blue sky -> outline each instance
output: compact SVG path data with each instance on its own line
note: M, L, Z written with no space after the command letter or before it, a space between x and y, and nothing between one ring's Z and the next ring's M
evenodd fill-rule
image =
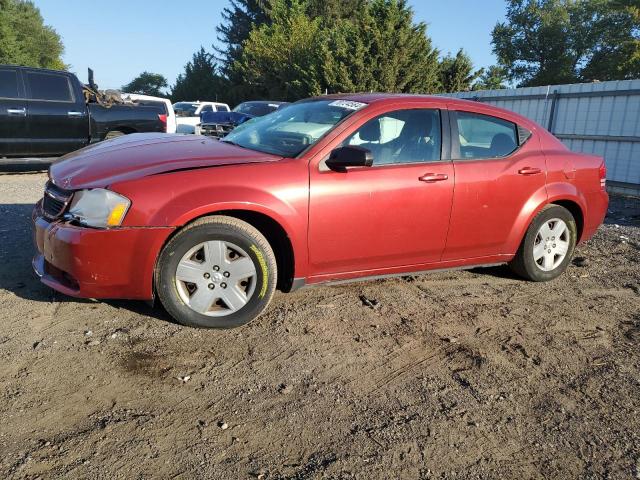
M86 81L86 69L90 66L94 69L97 82L101 88L118 88L145 70L163 74L172 84L191 56L201 45L208 49L217 42L215 28L220 23L222 10L227 4L227 0L190 0L181 2L150 0L111 0L107 3L83 0L34 0L48 25L53 26L62 37L66 50L64 59L79 76L82 81ZM491 52L490 33L496 22L504 18L505 0L409 0L415 12L415 21L425 21L434 44L444 54L450 52L455 54L460 47L465 49L477 67L488 66L496 62Z

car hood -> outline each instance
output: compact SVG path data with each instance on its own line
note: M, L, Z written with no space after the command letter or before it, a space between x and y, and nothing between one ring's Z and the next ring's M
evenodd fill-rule
M92 145L66 155L53 163L50 169L51 180L58 186L65 189L97 188L105 187L114 183L170 171L230 165L276 161L283 157L276 156L246 149L201 136L161 134L148 133L127 135Z

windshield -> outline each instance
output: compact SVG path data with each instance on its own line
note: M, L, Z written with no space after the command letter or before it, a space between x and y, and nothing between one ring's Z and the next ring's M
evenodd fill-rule
M236 106L233 110L235 112L255 116L262 116L277 110L279 105L275 104L261 103L248 102L244 102Z
M289 157L295 157L315 143L341 121L355 111L365 106L365 103L341 100L312 100L293 104L282 108L265 116L254 119L251 123L229 133L222 141L235 144L245 148L267 153Z
M191 116L195 116L195 113L199 105L188 102L178 102L173 105L176 116L187 117Z

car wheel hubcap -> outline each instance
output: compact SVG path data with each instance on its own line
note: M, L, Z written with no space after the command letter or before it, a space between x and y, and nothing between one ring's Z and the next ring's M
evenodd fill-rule
M179 296L185 304L198 313L210 316L224 316L238 311L246 305L254 293L257 279L257 273L253 261L243 249L230 242L216 240L201 243L190 249L182 258L178 264L175 274L175 283Z
M555 218L545 222L538 231L534 242L533 253L533 257L536 264L543 271L551 271L558 267L563 261L568 253L570 242L570 232L566 223L562 219Z

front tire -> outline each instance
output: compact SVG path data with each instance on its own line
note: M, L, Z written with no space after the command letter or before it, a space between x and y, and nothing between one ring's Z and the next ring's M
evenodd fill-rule
M212 216L197 220L180 231L170 240L161 252L156 269L155 281L157 295L168 313L177 321L183 325L206 328L232 328L246 324L261 314L268 305L274 293L277 281L277 267L274 253L266 238L250 224L232 217Z
M577 229L575 219L567 209L558 205L548 205L535 217L528 229L515 257L509 265L514 272L525 279L533 281L551 281L563 273L571 260L577 239Z

